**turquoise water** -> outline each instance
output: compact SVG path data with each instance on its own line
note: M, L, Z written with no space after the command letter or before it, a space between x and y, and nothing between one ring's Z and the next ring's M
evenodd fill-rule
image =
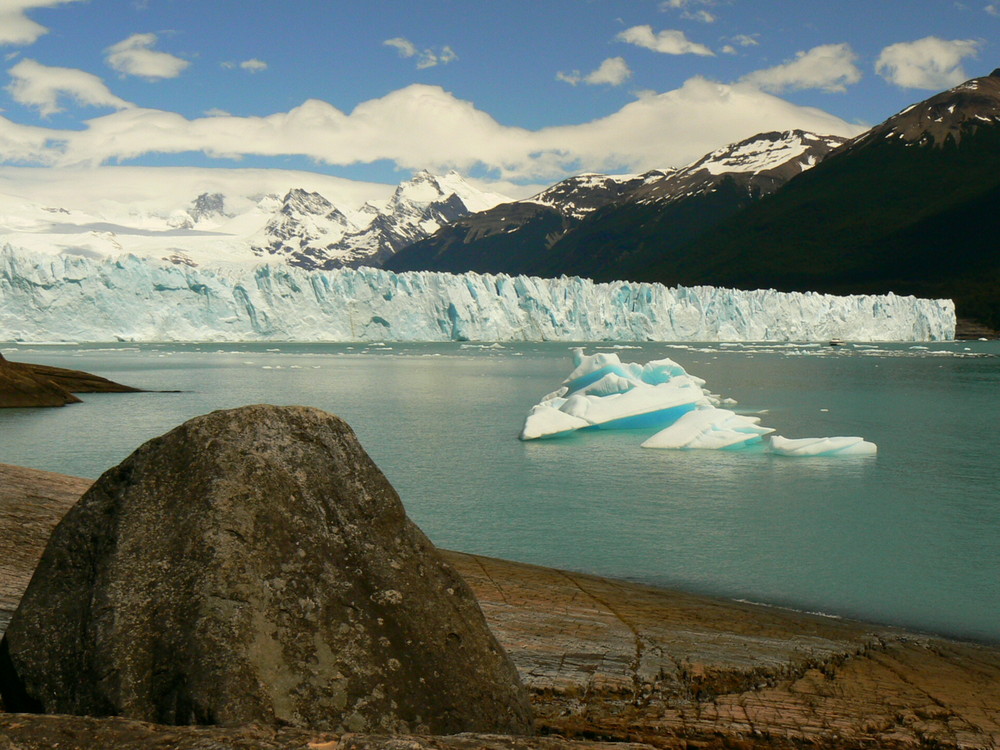
M787 437L859 435L880 445L877 458L789 459L756 452L656 451L638 448L649 431L593 432L566 439L523 443L515 439L527 410L569 374L571 364L566 344L511 345L498 349L456 344L395 345L266 345L99 347L8 347L1 350L8 358L85 369L147 389L181 389L182 393L85 395L83 404L52 410L0 410L0 461L95 478L144 441L209 410L260 402L314 405L345 417L400 493L410 514L437 544L445 547L1000 643L1000 343L974 343L828 347L812 345L645 345L617 350L625 362L670 356L719 394L737 399L739 412L761 412L762 422Z

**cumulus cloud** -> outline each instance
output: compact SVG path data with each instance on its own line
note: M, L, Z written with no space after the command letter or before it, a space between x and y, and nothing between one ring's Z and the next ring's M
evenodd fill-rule
M48 32L47 28L29 18L25 12L37 8L52 7L79 0L0 0L0 45L29 45Z
M106 61L114 69L123 74L138 76L150 79L163 79L176 77L189 66L189 62L173 55L152 49L158 40L157 35L152 33L138 33L106 49L107 56Z
M251 59L240 62L239 64L240 68L253 73L268 69L268 63L256 58Z
M655 33L650 25L641 25L628 28L621 32L615 37L616 41L621 41L661 53L677 55L686 54L694 54L706 56L714 56L712 50L706 46L689 40L683 31L677 30L665 30Z
M619 86L632 76L632 72L623 57L616 57L605 59L597 69L586 75L581 75L579 71L574 71L570 73L558 72L556 78L576 86L581 82L592 85L598 85L603 84L613 86Z
M726 85L695 77L676 90L642 96L611 115L588 122L533 130L502 125L487 113L437 86L412 85L360 104L348 113L320 100L310 100L289 111L262 117L215 116L189 119L172 112L134 107L86 121L82 130L27 128L0 117L0 158L60 166L112 163L151 153L201 152L213 157L302 155L333 166L390 160L402 169L462 170L486 169L496 180L552 180L583 171L637 171L685 164L716 148L764 131L800 128L820 133L853 136L863 130L821 110L798 106L746 84Z
M694 20L706 23L712 23L717 20L715 15L704 8L695 8L695 6L710 6L715 5L715 0L665 0L659 4L660 10L682 10L681 16L687 19Z
M861 71L855 64L857 56L847 43L817 46L807 51L799 51L794 59L770 68L753 72L743 77L742 81L776 93L786 90L817 89L829 92L845 92L847 85L857 83L861 78Z
M976 56L981 43L974 40L945 40L932 36L918 40L893 44L883 49L875 64L876 72L887 81L904 88L935 90L948 88L968 79L962 63L965 58Z
M395 37L384 41L383 45L395 48L402 58L416 58L416 65L418 69L424 69L441 64L447 64L459 58L450 45L446 45L437 50L429 48L421 50L409 40L403 37Z
M44 117L63 111L59 103L60 97L68 97L82 105L111 107L121 109L132 105L112 93L98 76L76 69L43 65L31 59L23 59L8 70L12 80L6 89L15 101L23 105L36 108Z

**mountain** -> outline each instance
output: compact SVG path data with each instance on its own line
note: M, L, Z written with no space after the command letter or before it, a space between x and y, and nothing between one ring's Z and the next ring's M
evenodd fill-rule
M275 215L260 232L251 239L251 249L256 256L280 256L290 265L311 269L327 270L340 267L379 266L402 248L432 234L443 226L471 212L482 210L506 199L502 196L478 191L453 171L440 178L423 170L398 187L383 207L368 202L351 217L318 194L294 188L285 195Z
M851 141L775 193L701 235L662 254L656 263L626 274L626 278L688 284L708 283L739 287L840 293L894 293L955 299L959 316L1000 330L1000 210L1000 73L999 69L989 76L973 79L912 106Z
M505 196L479 191L454 173L438 177L422 172L396 187L286 170L103 167L87 169L0 168L0 244L56 255L76 255L93 258L114 257L127 253L189 265L228 263L252 265L271 258L309 269L378 264L400 247L433 232L453 218L509 200Z
M489 211L464 217L435 234L404 249L384 265L393 270L425 270L524 273L555 276L569 274L608 280L622 277L623 269L641 268L662 250L665 242L682 242L772 191L795 175L811 167L828 152L843 143L843 139L794 131L762 134L711 153L682 169L655 171L635 176L584 175L565 180L527 200L499 205Z

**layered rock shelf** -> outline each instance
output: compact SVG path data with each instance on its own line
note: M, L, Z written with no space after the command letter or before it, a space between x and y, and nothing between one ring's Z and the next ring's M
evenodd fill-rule
M1000 743L1000 649L890 628L746 604L456 552L442 554L470 585L494 634L509 654L529 690L535 715L536 738L487 735L418 736L348 735L287 727L169 727L123 719L0 713L0 749L117 747L123 749L198 748L225 750L240 748L445 749L487 748L501 750L616 747L815 748L996 748ZM0 629L19 600L52 528L90 481L0 464Z
M81 401L73 393L115 393L136 392L140 390L87 372L50 366L7 361L0 353L0 408L11 407L63 406Z

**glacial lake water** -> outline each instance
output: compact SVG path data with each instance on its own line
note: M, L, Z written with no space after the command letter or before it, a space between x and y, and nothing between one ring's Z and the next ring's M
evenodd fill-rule
M625 362L671 357L718 394L738 400L737 411L760 414L763 423L787 437L858 435L879 444L878 457L790 459L759 452L655 451L638 447L649 432L594 432L563 440L519 442L517 434L529 408L559 384L572 368L568 344L521 344L492 348L473 344L0 346L6 358L87 370L146 389L180 389L181 393L89 394L80 405L50 410L0 409L0 461L94 478L124 458L139 444L200 413L252 403L305 404L345 417L399 492L412 518L442 547L1000 643L1000 342L952 342L921 345L661 344L588 346L586 351L617 351Z

